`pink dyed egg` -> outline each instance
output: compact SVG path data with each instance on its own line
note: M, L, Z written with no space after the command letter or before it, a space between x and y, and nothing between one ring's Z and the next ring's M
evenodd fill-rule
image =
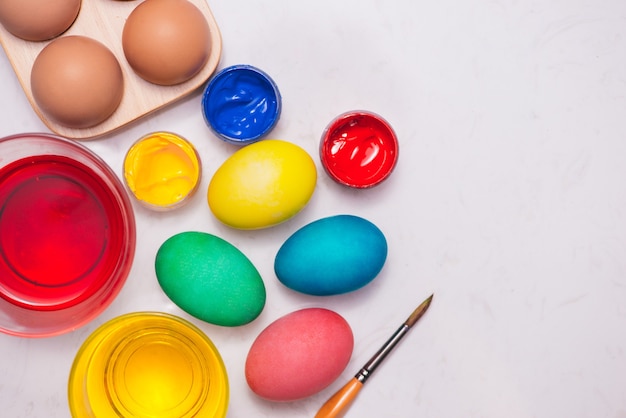
M286 315L273 322L260 333L250 348L245 365L246 382L255 394L268 400L281 402L297 400L316 394L337 379L346 367L352 355L354 340L351 328L344 318L331 310L320 308L306 308Z

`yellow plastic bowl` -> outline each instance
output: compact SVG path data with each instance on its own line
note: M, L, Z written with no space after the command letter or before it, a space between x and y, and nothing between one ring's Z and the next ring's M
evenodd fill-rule
M229 388L225 366L218 351L210 339L198 328L184 319L166 313L141 312L123 315L107 322L94 331L83 344L77 354L70 373L68 391L70 411L73 417L177 418L196 417L225 418L228 406Z

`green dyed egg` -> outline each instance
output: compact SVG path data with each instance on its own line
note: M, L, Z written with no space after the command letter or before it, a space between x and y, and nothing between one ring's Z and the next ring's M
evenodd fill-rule
M265 306L266 292L263 281L258 271L248 258L238 249L223 239L207 233L197 232L184 232L173 236L162 244L156 255L155 268L158 281L165 294L180 308L194 317L213 324L223 326L238 326L246 324L257 318Z

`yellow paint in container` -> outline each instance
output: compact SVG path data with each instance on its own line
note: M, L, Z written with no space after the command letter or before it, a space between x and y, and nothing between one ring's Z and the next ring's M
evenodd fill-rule
M133 144L126 155L124 163L124 178L128 187L140 203L149 208L159 210L167 210L176 208L186 203L197 189L201 174L201 165L199 156L191 143L179 135L167 132L154 132L143 137Z
M222 418L226 416L229 398L229 386L225 366L217 349L209 338L199 329L184 319L166 313L140 312L120 316L104 324L91 334L78 351L70 374L68 391L70 411L73 417L125 417L130 418L209 417Z

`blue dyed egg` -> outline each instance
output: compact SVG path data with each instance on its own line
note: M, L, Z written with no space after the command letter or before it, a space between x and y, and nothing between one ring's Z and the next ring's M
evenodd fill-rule
M378 275L385 263L388 249L385 237L379 228L369 221L360 217L351 215L337 215L317 220L299 229L284 242L276 255L274 267L277 278L288 288L306 294L323 296L341 294L356 290L368 284Z

